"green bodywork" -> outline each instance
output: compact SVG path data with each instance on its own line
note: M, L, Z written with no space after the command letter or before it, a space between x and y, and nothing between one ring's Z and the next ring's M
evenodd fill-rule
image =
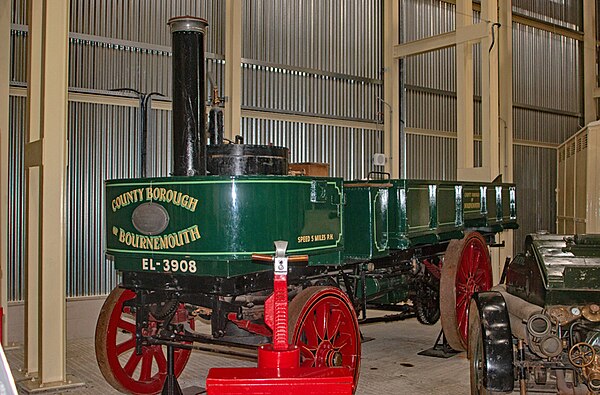
M517 255L510 265L507 276L507 291L539 306L564 305L590 303L600 303L600 235L582 235L574 236L533 234L526 238L526 253Z
M282 176L178 177L106 181L106 205L107 255L114 260L115 268L122 271L167 273L228 278L272 270L272 265L251 260L251 254L273 255L273 242L279 240L288 241L288 255L309 255L308 265L340 266L352 262L386 258L390 252L462 237L465 228L474 227L494 232L516 227L516 214L514 185L463 183L435 181L397 180L345 182L338 178ZM391 303L406 299L408 290L405 277L400 276L384 279L366 278L366 292L369 298L379 298L380 302ZM362 294L362 285L357 290Z
M346 239L345 258L365 260L387 256L389 252L388 247L388 211L389 199L388 188L376 184L354 183L346 183L345 194L346 198L344 228Z
M288 253L294 255L306 254L310 256L309 265L337 264L341 262L344 244L342 231L343 211L341 207L343 188L342 179L277 176L242 176L238 177L179 177L106 181L106 205L107 253L113 257L117 269L127 271L169 271L174 263L180 273L227 277L271 269L271 265L252 262L251 253L273 255L273 241L288 240ZM134 227L132 217L135 209L151 201L163 207L169 218L167 227L158 235L145 235ZM191 270L190 261L194 262L195 270Z
M477 228L492 232L516 228L516 199L515 186L511 184L465 183L419 180L374 180L367 182L345 182L347 200L345 222L345 234L348 241L346 249L349 257L374 258L387 255L385 251L379 251L373 241L377 238L386 241L389 249L402 250L421 245L434 244L443 241L462 238L464 228ZM383 201L377 202L373 199L377 188L388 188L387 210L380 207ZM387 222L387 235L382 234L385 222ZM381 217L387 211L387 221ZM363 213L369 212L368 219ZM370 235L368 241L365 235Z

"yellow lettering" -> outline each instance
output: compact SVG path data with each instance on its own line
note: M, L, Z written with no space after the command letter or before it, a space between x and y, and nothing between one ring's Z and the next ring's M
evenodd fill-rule
M181 199L181 207L186 208L187 210L190 197L186 194L187 195L183 195Z
M119 242L124 243L125 241L125 231L123 229L119 228Z
M181 202L182 197L182 193L180 192L175 192L173 199L173 204L177 206L179 206Z
M188 206L188 210L192 212L194 212L196 208L196 203L197 205L198 200L194 198L190 198L189 204Z
M194 227L188 228L190 232L192 241L194 241L201 238L199 230L197 225L192 226Z

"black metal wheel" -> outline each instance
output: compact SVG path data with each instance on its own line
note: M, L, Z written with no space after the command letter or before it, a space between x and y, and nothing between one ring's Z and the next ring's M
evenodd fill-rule
M483 346L483 341L478 308L475 303L471 303L469 315L469 335L468 348L470 371L470 381L471 395L479 395L492 394L494 393L486 389L483 382L485 358Z
M471 395L494 395L512 392L514 383L514 375L512 353L512 344L507 312L503 298L494 292L487 292L482 294L475 294L469 305L468 340L468 353L470 369L470 381Z
M417 319L421 324L428 325L433 325L440 319L440 305L439 300L440 296L439 289L439 280L434 277L429 271L426 271L421 279L419 279L416 285L415 297L413 302Z

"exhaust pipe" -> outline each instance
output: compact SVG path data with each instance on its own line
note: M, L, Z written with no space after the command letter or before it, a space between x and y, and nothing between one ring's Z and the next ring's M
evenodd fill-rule
M205 72L204 37L208 24L206 20L199 18L187 16L170 18L168 24L171 28L172 40L172 94L173 176L191 176L206 175L206 131L205 108Z

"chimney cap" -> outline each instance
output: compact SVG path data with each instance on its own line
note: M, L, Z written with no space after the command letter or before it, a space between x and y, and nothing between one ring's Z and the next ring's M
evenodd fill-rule
M171 33L180 32L194 32L205 33L208 23L205 19L196 17L188 16L180 16L169 19L168 24L171 28Z

